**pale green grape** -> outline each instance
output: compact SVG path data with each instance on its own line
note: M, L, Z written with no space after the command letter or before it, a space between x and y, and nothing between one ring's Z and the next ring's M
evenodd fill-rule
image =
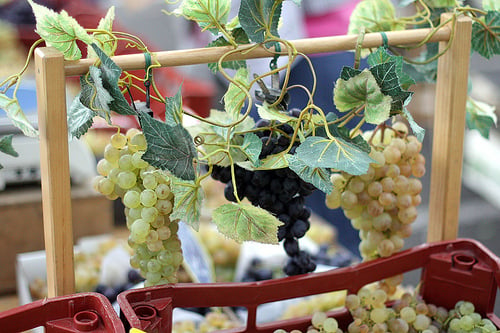
M104 159L101 159L97 164L96 169L99 174L103 176L108 176L109 173L114 167L111 163Z
M155 191L154 191L150 189L146 189L141 192L140 197L141 204L145 206L146 207L153 207L157 202L157 197ZM165 215L166 215L171 212L165 213L163 213L163 210L158 209L159 212Z
M171 192L170 186L166 184L162 183L161 183L157 185L155 191L158 199L159 199L163 200L168 198ZM155 178L156 180L156 177Z
M140 195L138 192L134 191L127 191L124 196L122 201L125 207L133 209L134 208L138 208L140 205Z
M117 181L117 185L124 189L130 189L135 186L137 180L136 176L133 172L129 171L123 171L118 174Z
M160 214L167 215L171 213L173 206L172 207L172 202L168 200L158 200L157 199L155 208L156 207L160 213Z
M421 314L417 314L419 315L416 315L415 319L412 324L415 329L419 331L422 331L426 329L430 326L431 322L431 319L425 315Z
M143 133L137 133L129 138L129 146L135 147L136 150L142 151L146 150L147 146L146 138L145 137Z
M98 190L101 194L106 195L110 195L114 192L114 188L115 184L109 179L104 177L102 177L99 181L97 185Z
M159 215L159 214L158 210L154 207L144 207L141 212L141 218L145 221L149 223L151 223L156 220Z
M406 322L408 323L412 323L416 318L417 315L414 309L410 307L404 307L400 312L400 318Z
M149 163L142 159L144 152L136 152L132 155L131 156L131 162L134 168L141 169L148 167Z
M317 328L323 327L322 326L327 317L326 313L322 312L315 312L312 316L311 321L312 325Z
M326 319L325 319L323 323L323 330L327 333L333 333L337 332L338 327L338 323L336 319L331 317Z
M121 149L125 147L127 143L127 137L124 135L120 133L116 133L112 135L110 139L110 143L112 146L113 147L117 149Z
M123 155L119 158L118 162L118 166L121 170L126 171L131 171L135 169L135 168L132 162L132 156L130 155Z
M378 323L383 323L387 320L388 316L388 312L386 308L374 308L370 313L370 318L373 322Z
M458 307L458 309L461 315L469 315L473 313L474 313L475 309L474 304L470 302L465 302L464 300Z
M142 179L142 183L144 187L144 188L148 189L155 190L158 197L158 192L156 191L158 187L159 186L155 176L152 174L146 174L144 178Z

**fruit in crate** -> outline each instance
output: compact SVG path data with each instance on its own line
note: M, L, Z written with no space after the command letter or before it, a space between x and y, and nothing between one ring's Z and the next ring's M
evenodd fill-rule
M233 320L226 314L222 312L208 312L205 316L201 322L187 321L175 322L172 329L172 333L205 333L234 328L240 327L241 325L240 321Z

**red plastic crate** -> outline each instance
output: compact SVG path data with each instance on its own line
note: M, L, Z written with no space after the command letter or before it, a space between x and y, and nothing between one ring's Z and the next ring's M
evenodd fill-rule
M478 312L492 320L496 326L500 328L500 319L493 313L496 294L500 279L500 259L477 241L464 239L420 245L389 257L321 273L315 273L258 282L241 283L193 284L181 284L160 286L126 291L117 296L124 320L124 324L148 332L172 332L172 309L178 307L232 307L236 306L248 308L248 315L246 327L223 332L272 332L276 329L281 328L288 330L296 329L305 330L310 322L310 317L306 317L263 324L256 324L256 311L258 306L265 303L347 289L349 293L355 293L364 285L389 277L422 268L420 293L427 302L450 309L460 300L466 300L474 303ZM345 328L351 318L346 309L329 313L337 318L341 327Z
M0 332L20 332L42 326L44 327L46 333L80 332L125 333L123 324L109 301L103 295L96 293L91 292L40 300L0 313Z

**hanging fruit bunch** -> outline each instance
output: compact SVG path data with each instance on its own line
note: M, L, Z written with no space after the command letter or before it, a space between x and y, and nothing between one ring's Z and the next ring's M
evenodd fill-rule
M138 118L141 130L114 135L98 168L100 175L95 181L96 188L110 199L120 198L125 205L131 245L135 252L131 259L132 266L140 269L149 285L176 282L175 273L182 260L176 225L181 221L197 230L204 197L201 182L209 176L226 184L225 194L228 201L213 210L212 219L220 233L239 242L250 241L273 244L282 243L289 259L284 268L286 274L295 275L314 271L315 265L309 254L300 249L298 241L309 228L310 209L304 206L304 198L316 190L328 193L328 206L342 208L362 235L361 251L365 259L388 256L401 249L415 219L421 185L417 179L426 171L420 151L425 131L414 121L406 107L414 94L408 90L415 82L405 71L410 65L398 50L386 45L374 50L361 49L364 33L397 30L422 26L431 27L431 35L448 22L438 23L436 14L445 10L452 12L452 20L466 14L474 20L473 48L487 58L500 52L496 37L499 7L487 0L481 10L462 6L455 1L404 1L414 7L416 14L410 18L398 18L390 1L363 0L354 10L349 31L359 35L354 66L344 66L334 86L334 105L324 110L314 103L316 85L315 70L309 61L313 83L312 87L288 86L291 66L298 57L310 58L298 51L293 43L280 38L278 30L283 0L241 0L237 16L230 18L231 0L184 0L172 14L194 21L204 30L213 33L214 39L208 47L224 46L225 53L208 66L227 80L228 87L223 99L223 110L214 110L205 118L185 112L182 103L181 88L174 96L162 97L154 79L154 68L162 66L138 37L113 30L114 10L110 9L96 29L84 29L64 11L57 13L29 0L37 20L37 32L42 38L30 51L42 41L62 52L66 60L78 60L83 56L76 41L88 44L88 57L97 60L80 79L81 91L68 109L68 128L72 137L80 138L93 125L95 116L101 117L112 126L112 113ZM0 84L0 106L26 135L38 135L20 108L16 92L25 68L19 74L10 76ZM134 48L145 55L145 79L140 78L120 68L112 59L120 43ZM243 58L257 48L264 48L272 59L268 73L254 73ZM487 133L494 117L477 109L471 100L468 126ZM429 47L414 63L421 62L426 77L433 78L435 60L443 53ZM288 93L289 89L303 89L310 100L299 109L288 110ZM149 99L165 104L164 119L152 118ZM131 104L124 97L130 92L145 94L146 106ZM10 140L0 140L0 152L13 152ZM256 98L259 121L249 117ZM367 56L368 68L359 68L360 56ZM185 117L195 118L197 126L186 127ZM277 57L287 57L287 64L277 67ZM373 132L359 132L363 125L373 128ZM15 88L11 98L4 93L10 86ZM392 120L396 118L405 120L409 128ZM269 87L262 81L269 76L272 82ZM254 96L249 92L257 84L259 88ZM145 90L137 81L147 83Z

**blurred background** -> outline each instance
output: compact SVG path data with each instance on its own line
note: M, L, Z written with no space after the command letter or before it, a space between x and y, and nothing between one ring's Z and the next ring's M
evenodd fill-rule
M44 249L39 187L39 168L36 151L38 147L36 141L26 141L18 137L20 158L10 159L2 154L0 162L8 167L0 171L0 176L13 181L0 184L0 253L8 254L0 257L0 295L16 295L16 254ZM166 15L163 10L171 11L177 6L154 0L135 1L93 0L82 1L40 0L36 1L58 11L64 9L84 27L95 27L112 4L116 10L115 29L140 36L152 51L184 49L203 47L211 40L211 36L200 32L197 26L173 15ZM489 140L482 139L475 131L466 131L463 180L461 199L459 237L472 238L480 241L496 254L500 256L500 223L500 133L496 128L491 131ZM102 155L102 150L112 132L98 125L81 141L72 143L70 155L75 238L116 232L123 236L124 216L119 202L110 202L89 188L89 181L95 174L95 163ZM182 82L184 105L196 113L206 117L211 108L223 108L220 100L227 84L220 77L212 74L204 64L157 70L154 74L165 96L173 96ZM304 2L304 6L299 8L290 1L285 2L286 20L280 32L282 37L289 39L344 34L347 30L348 17L356 1L327 1ZM34 19L29 5L23 0L0 0L0 80L23 67L29 46L38 38L34 31ZM427 130L423 145L423 153L427 161L427 172L423 179L423 197L413 234L405 243L405 248L426 242L427 233L430 169L432 158L434 84L419 84L414 89L415 93L409 109L418 123ZM497 56L487 61L473 53L470 72L471 96L499 108L500 62ZM333 85L343 65L352 65L353 53L346 52L312 57L320 84L316 105L331 105ZM310 201L315 218L333 226L337 244L357 257L359 238L341 212L326 210L323 206L324 198L319 195ZM36 92L34 88L33 70L31 66L23 79L23 83L18 94L21 105L32 121L36 123ZM0 136L10 133L20 134L10 124L4 113L0 112ZM303 63L297 63L292 74L292 82L301 82L305 80ZM270 60L250 61L252 71L258 73L266 71ZM68 102L70 102L79 89L78 80L68 79ZM136 125L129 119L116 119L123 127ZM292 96L292 103L301 104L301 96ZM9 308L17 298L5 304ZM135 52L123 48L122 53ZM218 191L208 192L215 196ZM138 100L144 96L133 96ZM31 230L28 236L24 230ZM95 211L103 212L96 216Z

